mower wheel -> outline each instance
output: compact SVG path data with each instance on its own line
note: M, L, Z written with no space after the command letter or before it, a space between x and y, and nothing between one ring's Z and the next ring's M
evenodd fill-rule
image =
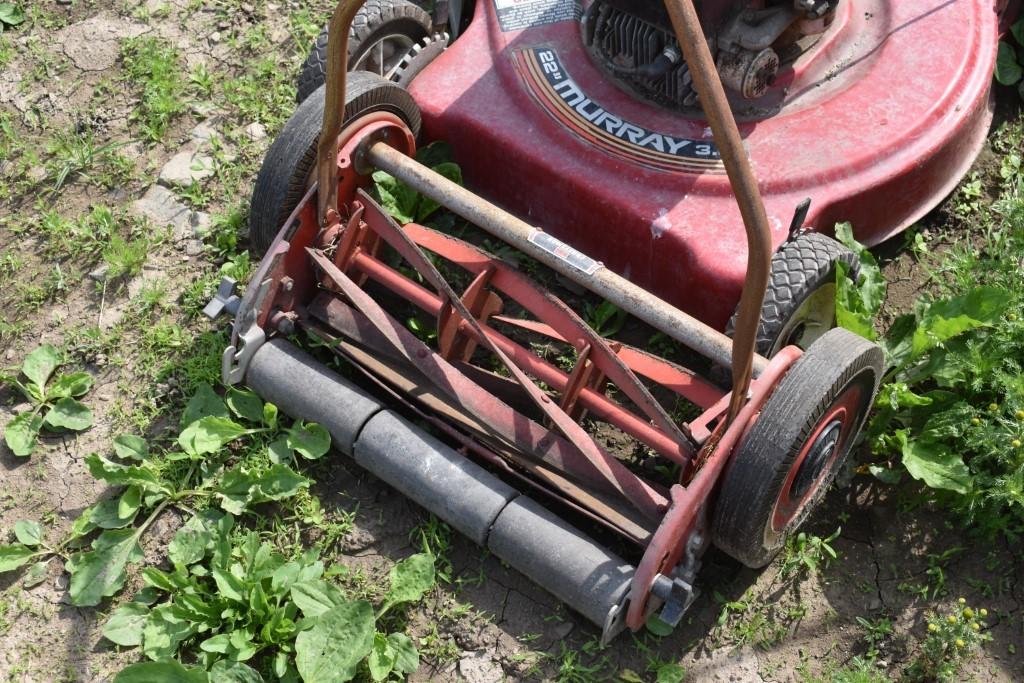
M798 359L776 387L732 457L722 479L712 523L712 539L720 549L751 568L765 566L783 546L788 535L801 524L826 491L846 457L872 405L883 368L883 353L879 347L844 329L838 328L826 332Z
M856 280L859 269L858 256L837 240L816 232L804 232L782 245L772 257L768 286L763 303L757 337L757 352L769 358L788 345L795 345L805 350L835 325L835 282L837 263L844 262L852 279ZM726 331L732 337L737 313L729 321Z
M416 5L406 0L368 0L357 13L349 33L348 54L349 71L369 71L389 79L407 54L418 44L429 35L432 27L432 19L428 13ZM326 26L317 38L299 73L297 81L297 102L301 103L326 81L328 30Z
M326 88L322 85L300 104L272 144L265 157L256 181L251 199L249 223L251 243L255 252L261 254L266 251L289 216L314 181L318 142L322 124ZM355 72L348 75L344 112L344 125L364 115L377 112L388 112L396 115L407 125L414 135L418 135L421 122L419 109L412 97L398 85L369 72Z

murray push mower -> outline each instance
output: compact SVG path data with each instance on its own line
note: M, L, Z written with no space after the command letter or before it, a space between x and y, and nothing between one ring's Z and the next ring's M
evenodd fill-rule
M602 629L605 641L624 628L639 629L653 612L674 626L694 599L699 559L711 543L751 568L766 565L822 496L850 449L873 401L884 361L878 347L833 325L836 273L856 273L856 257L822 232L839 220L851 221L860 240L873 245L915 222L953 187L981 146L991 118L990 83L1003 9L982 0L648 0L487 0L437 3L434 17L401 0L342 0L303 70L298 108L268 152L254 190L250 223L251 242L266 255L240 300L226 282L208 310L235 314L232 343L222 358L225 383L245 383L292 416L326 425L338 450L551 592ZM685 365L601 336L572 307L518 268L471 243L413 222L401 226L373 199L371 174L380 171L691 351ZM447 140L468 188L416 161L417 144ZM597 423L624 435L661 467L651 468L610 452L589 428ZM288 341L302 336L320 340L352 370L343 378ZM404 323L412 309L436 321L436 335L415 334ZM551 362L527 338L568 348L570 362ZM712 377L716 368L732 368L728 391ZM604 527L601 544L576 526ZM692 419L679 420L678 401L688 403Z

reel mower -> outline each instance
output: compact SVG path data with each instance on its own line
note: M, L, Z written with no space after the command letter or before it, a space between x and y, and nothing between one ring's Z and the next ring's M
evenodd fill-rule
M249 236L264 257L241 299L226 280L206 312L234 314L233 342L222 357L225 384L244 383L294 417L322 423L344 454L543 587L601 628L605 642L625 628L640 629L652 613L675 626L694 599L701 557L712 543L750 568L766 565L821 498L846 457L871 407L884 364L880 348L833 325L836 272L856 273L856 256L822 232L838 220L851 220L860 240L874 245L920 218L954 186L982 144L991 116L989 87L1001 17L994 3L861 0L732 1L508 0L438 3L433 18L399 0L342 0L303 70L299 105L266 156L253 193ZM690 350L686 365L599 334L571 305L528 275L542 266ZM540 265L520 268L463 239L413 222L399 225L371 194L379 170ZM419 144L447 140L466 177L466 188L415 160ZM353 371L339 376L290 341L300 335L321 341ZM605 425L649 456L642 465L595 438L593 425ZM406 327L411 310L436 321L431 335ZM569 360L552 362L532 340L560 346ZM578 527L595 525L622 539L600 543ZM730 368L730 390L714 379L715 368Z

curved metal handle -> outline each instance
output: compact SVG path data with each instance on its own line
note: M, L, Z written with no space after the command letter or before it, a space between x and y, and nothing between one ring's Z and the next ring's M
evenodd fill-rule
M323 121L317 149L318 215L320 227L324 227L338 219L338 196L337 139L341 132L344 114L348 64L348 40L351 26L358 10L365 4L366 0L341 0L336 7L329 24L328 33L326 87Z
M728 414L729 422L735 417L746 400L752 375L758 325L769 276L772 247L771 233L764 204L738 129L692 0L665 0L665 5L692 77L694 86L718 147L743 219L748 241L748 265L739 306L732 351L733 391Z

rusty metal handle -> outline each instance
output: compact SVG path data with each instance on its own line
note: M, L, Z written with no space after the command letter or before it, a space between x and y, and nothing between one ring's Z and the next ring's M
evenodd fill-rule
M760 315L769 277L772 243L766 210L738 129L692 0L665 0L665 5L692 77L694 86L718 147L743 219L748 241L748 265L740 301L732 349L733 392L728 415L730 421L737 415L746 398L752 375Z
M365 4L366 0L340 0L329 23L328 32L326 88L323 121L317 149L318 217L321 228L336 220L338 213L338 196L337 139L341 132L344 115L348 62L348 42L351 25L358 10Z

